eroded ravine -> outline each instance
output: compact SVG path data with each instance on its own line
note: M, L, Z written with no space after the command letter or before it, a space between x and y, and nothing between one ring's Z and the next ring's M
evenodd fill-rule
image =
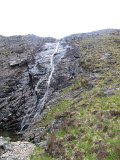
M48 58L48 55L50 60L49 61L50 63L48 67L49 67L48 70L49 68L49 73L48 78L46 82L46 89L44 94L42 98L39 97L39 94L40 90L39 90L41 83L45 80L43 80L40 78L37 83L35 87L34 94L34 102L35 100L33 107L27 111L27 113L23 118L21 125L21 131L25 129L28 125L29 127L29 123L32 122L36 121L39 117L41 113L44 109L45 103L46 103L49 92L49 89L53 73L55 68L54 61L54 55L58 52L59 48L60 42L56 42L56 43L51 45L50 43L48 46L48 50L43 53L46 54L46 58ZM37 62L36 62L34 67L31 69L35 71L34 72L38 69L36 67L37 63L41 60L39 59L41 58L37 57ZM53 52L51 55L52 50ZM55 45L55 48L53 48L54 47ZM52 48L51 47L52 45Z

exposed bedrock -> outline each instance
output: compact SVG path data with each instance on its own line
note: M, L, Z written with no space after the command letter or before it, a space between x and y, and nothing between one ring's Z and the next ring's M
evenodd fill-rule
M0 119L0 128L8 130L20 130L22 121L26 114L29 114L29 112L32 112L31 116L29 116L29 122L31 122L31 118L33 118L36 111L36 103L39 107L40 100L44 95L46 91L47 87L47 82L51 71L50 58L54 51L57 43L55 39L51 38L41 38L33 35L24 36L4 37L0 37L0 78ZM77 73L78 65L78 59L77 52L73 49L71 45L64 40L61 40L57 51L54 55L53 59L54 63L54 72L52 73L51 82L50 82L48 95L46 101L46 103L54 97L54 93L57 92L64 87L70 85L68 80L72 71ZM36 90L37 87L37 92Z

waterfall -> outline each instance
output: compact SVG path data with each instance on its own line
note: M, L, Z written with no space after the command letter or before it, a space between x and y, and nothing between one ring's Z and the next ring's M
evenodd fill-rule
M36 100L35 99L35 103L32 108L33 109L30 109L28 110L26 115L24 117L21 124L21 131L22 131L28 127L30 122L30 118L31 119L34 121L36 121L39 117L44 108L46 101L48 97L49 89L51 82L52 76L55 68L54 63L54 56L58 51L60 42L57 42L57 43L55 47L54 51L51 56L50 59L50 72L47 82L47 87L43 97L38 101L36 93L38 90L38 88L41 82L41 79L39 79L35 88L34 96Z
M40 106L37 111L34 117L35 118L37 118L40 114L44 108L45 103L47 99L50 85L53 73L55 68L54 67L54 56L55 54L58 50L59 46L59 42L58 42L52 55L51 54L50 63L50 67L51 69L50 74L47 81L47 88L45 93L43 97L40 101ZM39 82L38 80L38 82L35 89L37 91L39 84L38 86Z

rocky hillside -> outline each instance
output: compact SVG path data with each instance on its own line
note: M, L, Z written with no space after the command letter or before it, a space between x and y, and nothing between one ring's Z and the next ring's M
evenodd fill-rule
M102 31L72 35L59 40L59 44L58 49L54 52L57 44L56 40L52 38L41 38L33 35L9 37L0 37L0 86L0 123L1 129L7 130L20 131L22 139L34 143L38 146L31 155L29 159L32 160L55 160L59 159L66 160L114 160L120 160L120 30L104 30ZM51 58L53 56L53 62L51 66ZM50 84L48 88L48 80L50 80Z
M48 42L51 43L55 41L55 39L51 38L42 38L32 35L27 35L29 36L24 36L4 37L0 36L0 126L2 129L13 130L19 130L20 128L20 124L22 120L22 116L25 114L25 110L32 105L32 93L30 84L29 71L29 64L33 63L34 62L35 54L41 51L44 44Z

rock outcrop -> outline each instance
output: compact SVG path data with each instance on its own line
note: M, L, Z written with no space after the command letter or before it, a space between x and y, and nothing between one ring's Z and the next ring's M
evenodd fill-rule
M31 113L31 117L33 117L36 111L36 106L35 106L44 95L46 91L47 85L47 81L51 70L50 65L50 58L56 47L55 39L49 38L39 38L35 36L30 35L26 36L20 36L5 38L6 37L1 38L0 44L1 46L0 54L1 58L1 79L0 90L1 88L0 97L1 104L0 107L1 111L0 122L2 128L9 130L20 130L21 126L20 126L24 116L29 112L33 112L33 116ZM72 83L68 81L69 77L73 74L77 74L78 62L78 57L77 53L63 38L60 43L57 53L53 56L54 60L55 70L53 74L48 97L47 102L51 99L50 95L54 97L54 93L66 86L68 86ZM37 85L37 96L35 89ZM30 122L30 115L28 118Z
M9 130L19 130L20 124L22 120L23 116L28 108L29 105L29 107L33 105L32 96L32 89L31 85L32 85L30 77L29 68L29 64L34 63L36 53L40 52L42 49L43 45L47 42L55 42L55 39L51 38L41 38L33 35L29 35L27 36L21 36L5 37L1 37L0 40L0 92L0 127ZM37 76L36 74L33 78L34 83L36 82ZM43 72L43 68L42 67L41 72Z

